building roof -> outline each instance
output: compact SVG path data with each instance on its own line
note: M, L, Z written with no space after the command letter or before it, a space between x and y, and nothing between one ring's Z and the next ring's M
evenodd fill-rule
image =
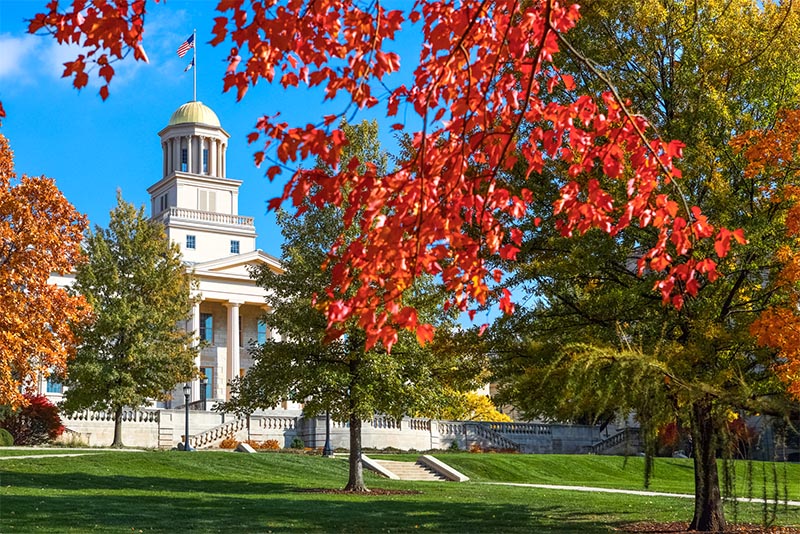
M187 123L199 123L213 126L220 127L221 125L217 116L211 109L199 101L192 101L184 104L177 109L171 116L168 124L169 126Z

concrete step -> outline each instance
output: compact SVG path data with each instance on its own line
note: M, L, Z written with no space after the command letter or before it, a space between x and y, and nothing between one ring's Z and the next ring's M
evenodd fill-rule
M397 476L400 480L427 481L446 481L446 478L428 467L418 463L383 460L376 460L380 465Z

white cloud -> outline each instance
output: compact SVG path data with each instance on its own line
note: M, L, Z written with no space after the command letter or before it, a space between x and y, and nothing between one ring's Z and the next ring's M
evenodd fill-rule
M27 35L20 37L15 37L8 34L0 34L0 67L0 79L5 79L14 78L14 82L20 82L30 78L30 68L38 61L37 54L37 49L40 47L41 39L31 35Z

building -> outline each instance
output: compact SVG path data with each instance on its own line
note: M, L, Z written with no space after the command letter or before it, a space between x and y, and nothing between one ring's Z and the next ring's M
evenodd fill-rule
M273 334L262 319L269 311L264 301L265 292L250 279L248 267L264 264L275 270L280 271L280 260L256 248L256 230L252 218L238 214L239 188L243 182L227 177L226 153L230 136L222 127L216 114L202 102L192 101L181 106L172 114L166 127L159 132L162 151L162 170L160 178L149 188L151 217L164 224L168 237L179 245L188 269L192 271L198 282L197 300L185 329L195 332L201 344L194 362L208 381L202 392L200 379L193 381L190 402L205 400L209 408L218 400L227 400L230 395L229 380L245 373L253 364L248 348L251 342L263 342ZM56 402L61 398L61 386L54 382L40 381L40 392ZM172 396L174 400L158 404L167 408L184 404L183 384L177 384ZM54 278L56 283L67 285L71 281L69 276ZM286 404L282 408L300 409Z

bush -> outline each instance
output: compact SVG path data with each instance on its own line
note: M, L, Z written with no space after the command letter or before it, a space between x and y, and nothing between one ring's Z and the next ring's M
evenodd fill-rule
M234 438L231 436L227 438L226 438L220 443L219 447L223 449L234 449L238 446L239 442Z
M261 443L257 448L265 450L278 450L281 448L279 443L277 440L271 439L272 440L267 440Z
M61 422L57 407L50 402L45 396L26 394L25 397L29 404L4 418L0 423L0 427L5 429L13 436L15 445L36 445L53 440L62 434L65 429Z
M304 449L305 447L304 441L300 438L299 437L295 437L292 441L290 447L293 449Z
M14 443L14 439L10 432L4 428L0 428L0 446L12 446Z

